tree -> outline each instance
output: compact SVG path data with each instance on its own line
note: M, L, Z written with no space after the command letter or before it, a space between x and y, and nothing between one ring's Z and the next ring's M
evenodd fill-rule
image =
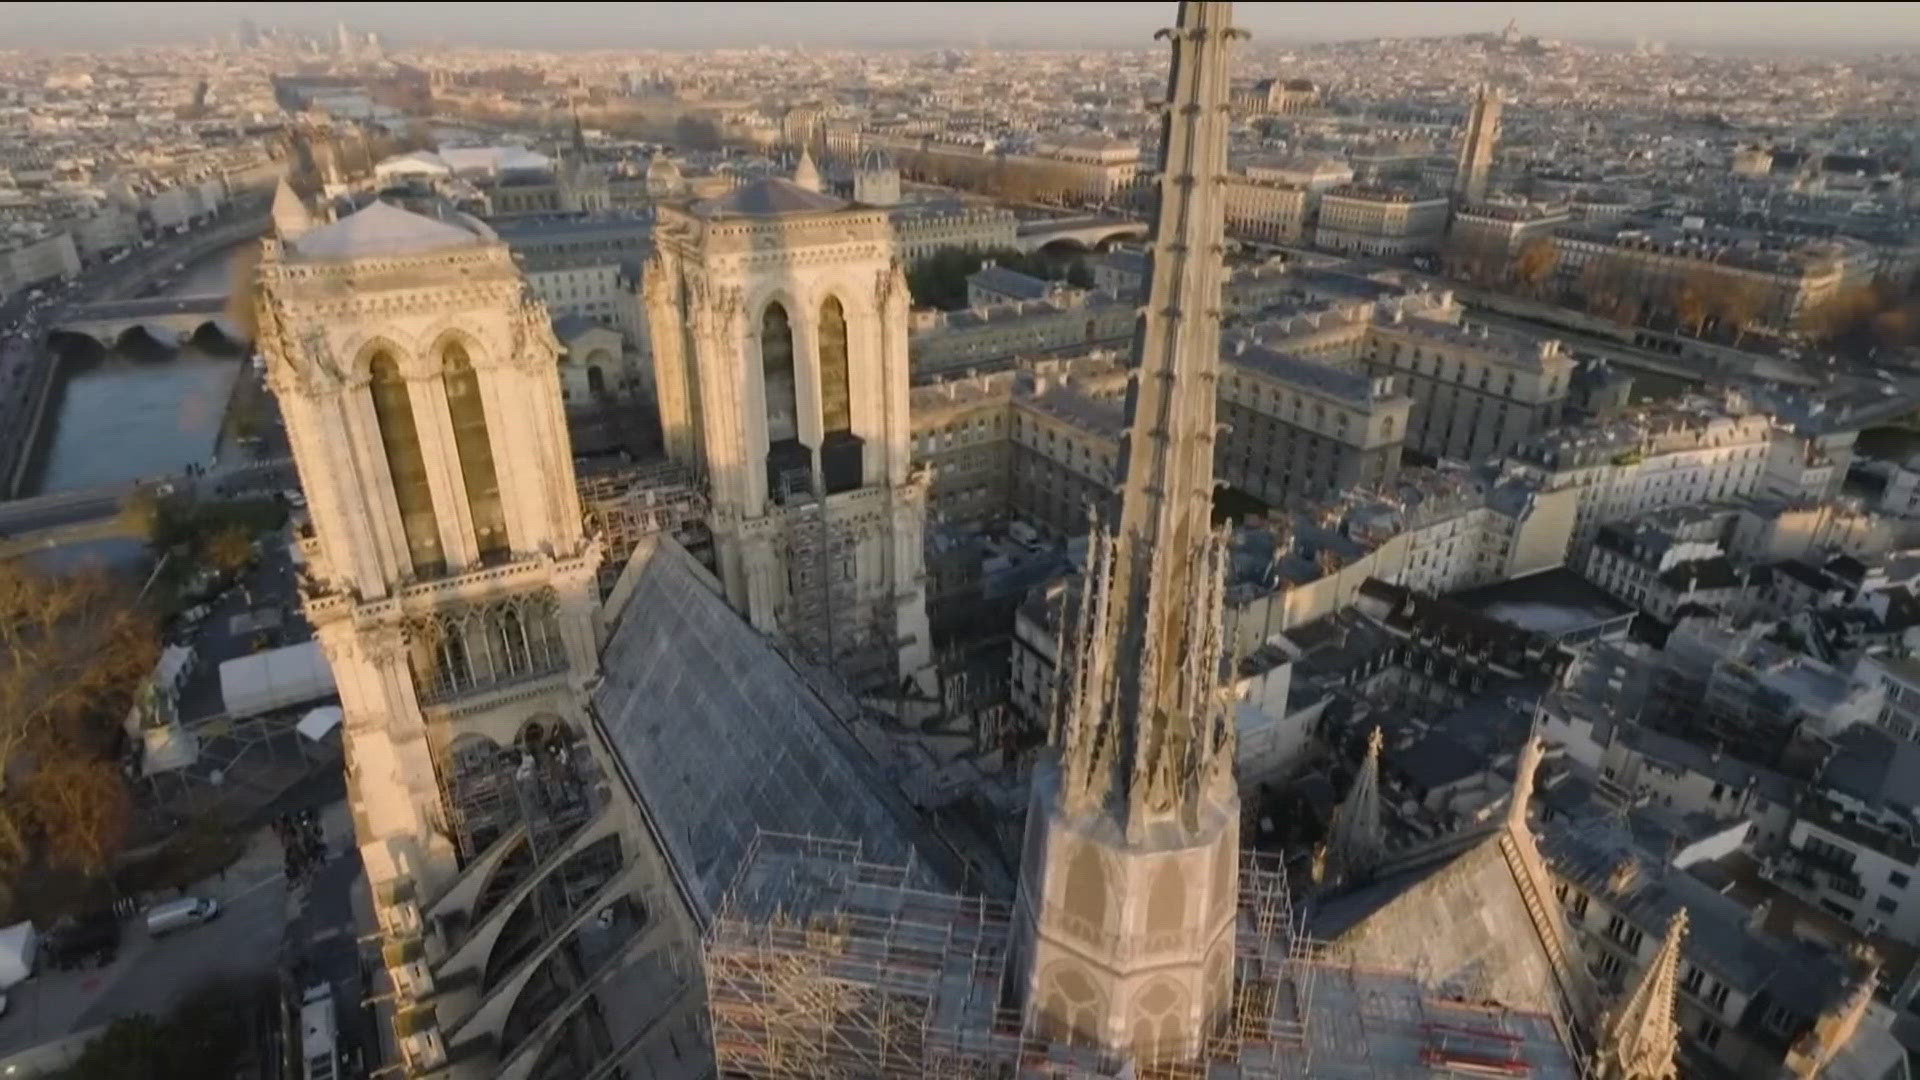
M91 875L101 873L126 837L132 814L131 800L119 771L111 760L61 756L44 762L19 784L19 795L34 827L45 844L51 864Z
M1677 326L1697 337L1710 311L1708 298L1710 287L1700 274L1689 274L1676 285L1671 301Z
M238 525L227 525L207 537L202 547L201 556L204 561L223 573L234 574L244 569L252 562L254 555L252 542L246 530Z
M75 865L102 866L124 832L125 794L111 757L123 718L142 679L151 672L158 650L152 619L120 584L102 573L56 576L37 573L17 563L0 564L0 874L11 876L41 851L69 841L82 847L70 856Z
M186 993L165 1019L142 1013L116 1020L90 1042L61 1076L62 1080L185 1080L255 1074L249 1065L257 1064L259 1023L264 1007L278 999L271 979L236 979L210 982Z
M1534 237L1523 243L1516 256L1514 267L1515 280L1529 294L1537 295L1558 268L1559 254L1551 239L1544 237Z

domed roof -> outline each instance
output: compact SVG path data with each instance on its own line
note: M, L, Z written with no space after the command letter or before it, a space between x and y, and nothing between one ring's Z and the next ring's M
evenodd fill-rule
M886 171L895 169L895 164L891 156L884 150L878 147L868 147L861 153L858 163L858 168L862 171Z

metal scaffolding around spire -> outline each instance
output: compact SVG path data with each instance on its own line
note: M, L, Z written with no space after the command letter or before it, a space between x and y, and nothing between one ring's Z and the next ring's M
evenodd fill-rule
M1200 794L1209 784L1231 784L1232 730L1222 694L1224 537L1211 528L1216 388L1220 335L1224 240L1222 195L1228 139L1228 41L1236 36L1228 3L1182 2L1177 27L1160 33L1173 43L1172 73L1163 127L1160 196L1150 257L1149 292L1136 335L1117 515L1102 529L1096 521L1089 563L1089 597L1072 670L1063 731L1066 809L1075 814L1114 809L1134 835L1151 821L1193 817Z

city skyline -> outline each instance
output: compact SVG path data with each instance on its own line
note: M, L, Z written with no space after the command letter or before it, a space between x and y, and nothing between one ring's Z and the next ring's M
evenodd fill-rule
M84 49L193 41L231 33L242 18L315 36L329 34L338 22L381 34L400 46L470 46L570 50L621 48L696 49L795 45L861 48L957 47L1134 49L1165 20L1162 4L1105 4L1096 23L1076 5L930 3L904 7L859 5L829 3L601 4L544 4L535 15L515 8L467 7L457 33L432 16L417 16L404 7L364 3L307 4L109 3L71 6L1 3L14 44L27 48ZM1511 19L1523 35L1601 45L1629 45L1640 39L1711 50L1893 52L1920 47L1920 16L1911 9L1858 3L1820 5L1795 3L1704 4L1401 3L1397 4L1247 5L1243 19L1256 45L1281 46L1339 41L1499 32Z

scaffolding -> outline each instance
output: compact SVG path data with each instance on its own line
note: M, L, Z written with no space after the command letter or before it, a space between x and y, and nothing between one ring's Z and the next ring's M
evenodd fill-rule
M671 461L654 461L641 464L579 472L576 485L587 531L600 539L604 550L598 576L600 594L607 596L633 552L645 537L667 532L700 561L711 563L711 536L707 529L709 501L705 485L691 471Z
M788 605L782 627L798 652L815 665L829 669L853 688L872 688L886 685L895 677L896 645L891 608L886 597L866 604L861 601L854 541L846 527L834 521L825 496L816 489L811 472L795 469L780 475L780 503L784 508L784 553L789 586Z
M857 842L764 833L755 839L704 940L714 1050L721 1075L779 1080L929 1077L1002 1080L1111 1074L1119 1063L1100 1049L1054 1041L1026 1024L1008 982L1012 919L1008 906L980 898L930 892L912 885L912 869L867 862ZM1134 1064L1139 1080L1291 1080L1308 1077L1353 1080L1421 1076L1500 1075L1572 1080L1581 1074L1550 1016L1435 997L1418 971L1367 967L1328 959L1302 930L1282 863L1267 855L1243 857L1233 995L1196 1058Z

